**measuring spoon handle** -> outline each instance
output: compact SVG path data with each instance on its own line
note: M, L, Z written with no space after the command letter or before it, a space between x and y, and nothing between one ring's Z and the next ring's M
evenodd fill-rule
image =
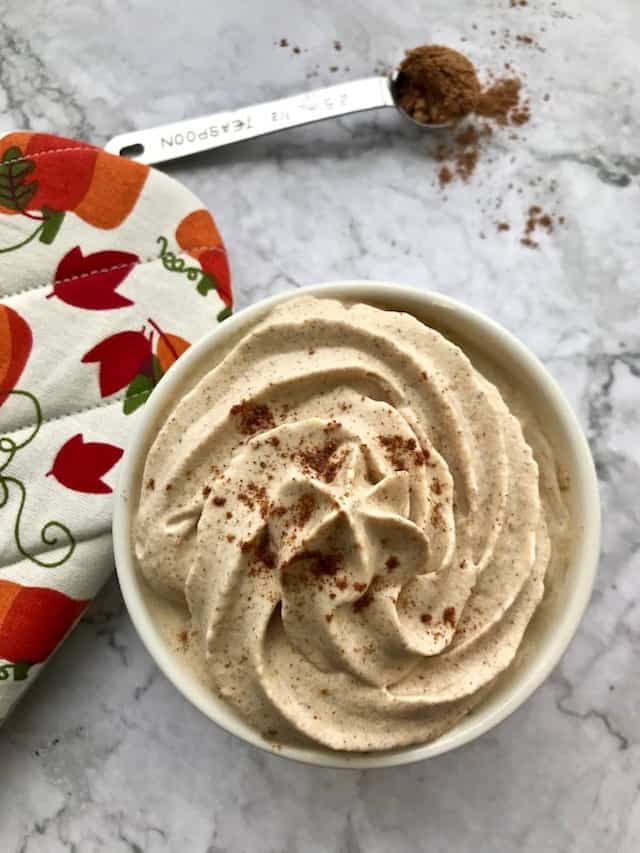
M394 105L389 78L378 76L355 81L343 83L272 101L243 108L180 121L145 130L121 134L110 139L104 147L108 152L125 156L142 163L151 165L206 151L267 134L352 113Z

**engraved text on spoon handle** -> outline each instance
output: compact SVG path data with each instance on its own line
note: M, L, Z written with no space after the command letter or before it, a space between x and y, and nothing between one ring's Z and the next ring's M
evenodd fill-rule
M155 164L290 128L361 111L394 105L389 80L385 77L374 77L343 83L264 103L192 119L188 119L150 129L122 134L111 139L104 148L111 153L124 154L141 163Z

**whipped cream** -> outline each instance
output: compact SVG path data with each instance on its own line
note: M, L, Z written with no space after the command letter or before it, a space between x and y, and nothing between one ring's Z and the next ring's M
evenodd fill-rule
M192 653L211 688L266 737L289 743L311 741L336 750L380 750L433 739L451 727L482 698L515 657L528 624L541 601L553 548L560 554L568 518L556 481L554 460L534 420L512 414L499 391L474 366L459 347L408 314L304 296L279 305L239 340L232 350L174 405L147 456L135 528L136 554L144 576L160 596L186 606L190 620ZM523 434L523 422L534 438L538 461Z

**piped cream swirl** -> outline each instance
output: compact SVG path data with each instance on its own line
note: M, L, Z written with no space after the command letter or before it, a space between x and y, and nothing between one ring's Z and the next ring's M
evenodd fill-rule
M509 411L497 389L477 371L459 347L409 315L305 296L282 304L243 337L224 359L175 405L148 452L135 532L137 558L147 580L161 595L186 602L212 687L249 722L271 737L290 742L308 739L338 750L378 750L433 739L464 715L513 659L543 592L550 545L540 494L538 468L518 420Z

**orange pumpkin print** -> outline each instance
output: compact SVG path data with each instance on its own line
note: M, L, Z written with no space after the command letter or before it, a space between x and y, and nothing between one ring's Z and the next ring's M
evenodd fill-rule
M179 336L163 332L158 338L156 353L163 375L189 347L190 343Z
M32 334L29 325L17 312L5 305L0 305L0 407L5 401L9 392L14 388L22 373L28 359L32 346Z
M66 212L72 212L94 227L111 230L120 225L131 212L145 183L149 170L148 166L108 154L88 144L47 134L11 133L0 139L0 213L24 216L40 224L26 242L37 237L44 243L51 243L60 228ZM9 251L25 244L6 248L0 247L0 251ZM111 190L117 181L118 194Z
M41 587L31 587L0 579L0 658L14 663L14 680L25 680L31 666L45 660L55 649L78 618L89 602L85 600L74 599L53 589Z
M225 305L229 307L233 304L230 281L230 274L226 255L220 234L209 212L205 209L199 209L189 214L182 219L176 230L176 240L181 249L199 262L204 273L210 277L215 285L218 294Z

